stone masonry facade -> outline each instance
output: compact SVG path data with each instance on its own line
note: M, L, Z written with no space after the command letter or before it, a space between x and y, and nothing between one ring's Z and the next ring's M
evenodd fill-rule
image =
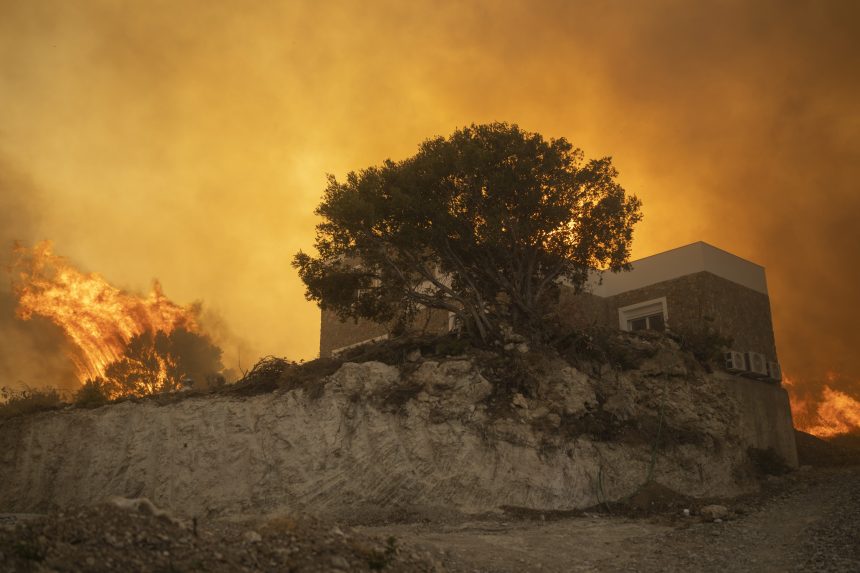
M769 298L766 294L751 289L706 271L702 271L607 297L586 293L575 294L572 288L562 288L558 311L559 317L573 327L596 325L619 327L619 309L631 304L666 297L667 329L679 331L688 328L700 327L707 320L723 335L732 338L732 348L744 352L750 351L764 354L769 361L777 361ZM323 311L322 316L320 356L330 356L333 350L390 333L387 326L366 321L340 321L333 312ZM413 326L414 331L445 332L449 326L447 312L435 311L418 316Z
M667 329L679 331L698 327L707 321L723 335L732 338L732 348L744 352L751 351L764 354L769 361L778 361L773 332L769 296L705 271L671 279L605 298L587 293L574 294L572 289L564 289L559 301L559 317L573 326L605 325L619 327L618 312L620 308L645 301L666 297Z

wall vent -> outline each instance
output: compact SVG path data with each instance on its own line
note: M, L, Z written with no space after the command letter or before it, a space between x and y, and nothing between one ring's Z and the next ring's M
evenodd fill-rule
M748 374L757 377L768 377L768 370L766 357L763 354L754 352L746 352L747 365Z
M730 372L742 372L746 371L746 362L743 352L733 351L734 350L725 352L725 368Z

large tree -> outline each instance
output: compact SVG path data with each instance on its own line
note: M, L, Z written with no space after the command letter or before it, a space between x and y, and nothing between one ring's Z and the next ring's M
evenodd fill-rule
M609 157L585 161L583 153L563 138L546 140L540 134L523 131L516 125L497 123L466 127L449 136L426 140L413 157L349 173L343 182L330 175L322 203L317 208L316 258L300 251L292 261L307 288L306 297L341 316L407 324L422 307L453 312L470 334L486 342L496 338L507 325L524 334L537 333L563 282L579 291L593 268L624 269L629 258L633 226L641 218L640 201L620 187Z

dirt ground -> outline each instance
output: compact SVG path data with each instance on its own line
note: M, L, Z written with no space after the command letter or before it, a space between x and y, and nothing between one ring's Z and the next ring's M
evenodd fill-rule
M839 469L808 469L766 479L762 493L732 500L717 501L726 507L726 515L717 522L702 517L704 501L671 498L657 487L633 506L617 506L574 515L509 509L504 513L473 519L351 527L304 518L186 523L145 512L123 510L112 506L93 506L44 515L0 515L0 571L150 571L154 572L229 571L449 571L454 573L539 571L544 572L614 571L663 572L789 571L860 572L860 466Z
M659 511L648 517L631 518L603 513L556 520L550 517L513 521L488 520L449 525L418 524L359 528L361 532L371 535L395 536L403 543L431 550L450 572L504 572L527 571L554 572L622 571L657 572L676 571L727 572L760 572L793 571L860 572L860 466L846 469L809 469L767 481L763 494L722 502L730 513L720 522L705 521L694 508L690 517L684 517L683 510Z

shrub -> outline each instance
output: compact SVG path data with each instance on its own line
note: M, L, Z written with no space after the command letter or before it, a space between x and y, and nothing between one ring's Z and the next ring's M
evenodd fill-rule
M88 379L76 393L74 398L74 402L77 407L86 408L95 408L104 405L108 403L110 394L107 383L102 378Z
M559 327L558 332L551 344L559 353L563 357L573 364L583 367L587 363L599 365L606 364L622 370L628 370L638 368L648 358L656 352L653 347L633 344L629 333L625 333L613 328L595 325L582 329L566 329Z
M63 397L57 389L46 388L40 389L29 389L17 390L2 386L0 393L2 400L0 404L0 419L4 419L38 412L58 409L64 405Z
M715 327L713 318L705 317L697 325L681 329L675 329L674 333L681 348L693 355L696 360L710 371L710 366L721 361L725 349L731 347L733 341L731 337L725 336Z

